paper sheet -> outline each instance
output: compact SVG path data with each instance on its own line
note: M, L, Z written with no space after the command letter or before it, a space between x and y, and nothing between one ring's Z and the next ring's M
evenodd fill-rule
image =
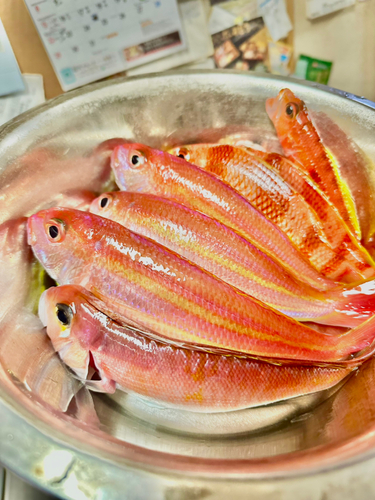
M135 0L89 0L24 0L27 6L50 59L63 90L69 90L103 78L158 59L185 49L186 45L176 0L161 0L143 1Z
M230 28L236 24L236 16L228 11L217 6L214 6L211 11L208 27L210 34L212 35L224 30Z
M45 98L43 84L43 79L42 75L29 75L25 74L23 77L23 81L25 85L25 90L21 92L2 97L0 97L0 126L22 113L36 106L45 102Z
M0 21L0 96L20 91L24 89L24 85L21 73L19 69L17 61L1 20Z
M285 0L258 0L258 6L260 14L263 18L272 38L274 42L286 37L289 32L292 28L292 25L286 9Z
M127 72L128 76L163 71L209 57L213 54L213 47L211 38L208 32L206 16L202 0L190 0L179 4L182 24L186 39L188 48L176 54L165 57L157 61L132 69Z
M314 19L345 8L355 4L355 0L307 0L306 6L307 18Z
M257 0L232 0L218 6L236 16L237 20L236 21L237 25L241 22L251 20L256 18L260 16Z
M231 0L212 7L209 22L209 30L212 35L235 25L241 24L246 21L252 20L260 16L257 0Z

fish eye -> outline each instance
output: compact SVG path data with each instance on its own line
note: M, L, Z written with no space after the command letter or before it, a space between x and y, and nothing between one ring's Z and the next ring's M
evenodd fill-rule
M103 195L99 201L99 205L101 208L105 208L108 207L111 201L111 200L110 196L106 194L107 195Z
M141 166L142 165L146 162L146 160L145 156L141 153L137 151L134 152L133 151L130 158L132 166L137 167Z
M190 158L190 155L188 149L186 148L179 148L177 152L178 153L177 156L181 158L186 160L187 162Z
M56 219L51 219L46 225L46 229L48 237L51 242L58 242L62 241L65 235L65 231L63 222Z
M69 326L71 323L73 315L73 311L72 311L71 307L66 304L64 304L60 303L56 305L56 315L60 323L65 326Z
M299 111L299 107L296 103L292 103L292 102L286 105L285 111L287 115L291 118L295 118L297 115Z
M50 237L54 239L58 237L59 233L58 227L53 225L51 226L49 226L49 233Z

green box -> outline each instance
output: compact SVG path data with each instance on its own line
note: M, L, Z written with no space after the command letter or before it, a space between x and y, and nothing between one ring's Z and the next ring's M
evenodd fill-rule
M329 61L326 61L309 57L310 56L300 55L296 65L295 73L295 77L324 84L328 84L330 74L333 63Z

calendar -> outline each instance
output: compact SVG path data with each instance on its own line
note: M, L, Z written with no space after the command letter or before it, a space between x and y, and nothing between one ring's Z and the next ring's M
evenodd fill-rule
M62 88L66 91L134 67L139 66L185 49L186 45L176 0L24 0L27 6L42 40Z

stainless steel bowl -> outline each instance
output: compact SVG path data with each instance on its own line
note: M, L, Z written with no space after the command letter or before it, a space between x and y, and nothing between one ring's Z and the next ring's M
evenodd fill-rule
M31 349L21 350L23 335L32 335L36 328L31 319L21 325L14 319L23 312L21 299L5 322L0 323L0 462L26 479L63 498L76 499L161 499L172 500L213 498L222 499L288 499L292 497L307 499L367 499L375 496L375 481L372 474L375 464L375 361L370 361L340 387L330 391L258 408L223 414L199 415L148 404L135 396L116 394L113 398L95 395L94 402L99 422L93 416L87 394L65 412L64 387L48 372L41 387L40 379L35 383L32 361L43 359L45 336L27 337ZM325 87L272 77L244 73L195 71L170 73L139 78L113 80L84 88L59 97L5 125L0 131L0 223L32 213L41 208L59 202L59 191L80 188L99 190L109 184L105 153L99 167L91 163L91 152L101 142L114 137L124 137L156 147L200 140L214 140L227 134L245 134L254 141L277 145L272 126L265 112L265 100L287 86L303 98L311 109L324 111L375 160L375 105L361 98ZM7 293L0 294L0 312L11 293L12 279Z

